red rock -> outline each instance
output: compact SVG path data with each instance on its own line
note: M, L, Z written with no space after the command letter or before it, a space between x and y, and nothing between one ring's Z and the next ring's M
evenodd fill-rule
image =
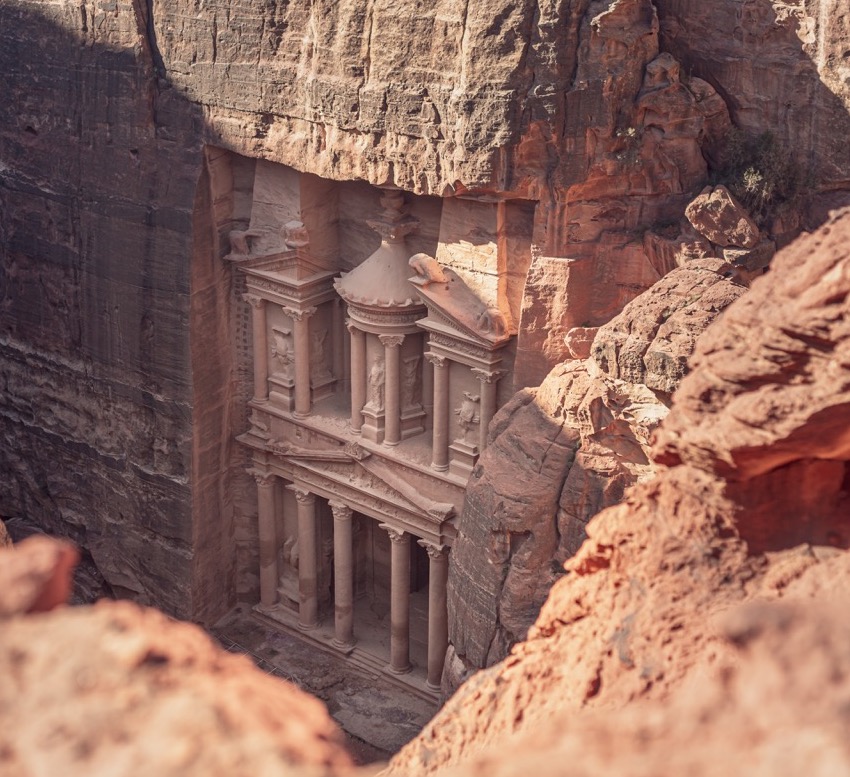
M759 229L746 211L728 190L725 186L719 185L712 190L706 189L688 205L685 212L688 219L696 231L718 246L732 246L742 248L754 248L759 240Z

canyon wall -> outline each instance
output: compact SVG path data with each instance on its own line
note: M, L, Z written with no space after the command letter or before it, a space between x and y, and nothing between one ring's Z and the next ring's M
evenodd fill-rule
M280 163L332 180L355 179L445 198L479 197L532 202L530 263L520 304L517 367L523 385L536 386L569 352L563 337L571 328L603 325L667 271L646 248L645 232L680 222L686 205L709 180L709 161L720 157L730 115L748 130L770 130L799 156L809 189L833 192L845 186L849 149L840 140L848 99L845 83L846 20L831 0L801 4L725 2L717 15L663 0L574 0L568 3L442 2L190 2L38 3L10 0L0 8L0 59L8 94L0 111L0 347L3 357L0 468L8 485L0 497L0 513L28 517L44 529L75 538L93 565L90 592L105 591L157 603L176 615L210 620L235 596L236 546L253 544L247 513L240 525L230 480L242 462L229 443L238 426L237 400L244 388L233 340L240 325L231 278L220 262L234 208L221 198L219 148ZM747 69L747 61L790 66L793 80ZM766 228L787 237L800 227L786 218ZM817 122L804 114L807 104L819 105Z

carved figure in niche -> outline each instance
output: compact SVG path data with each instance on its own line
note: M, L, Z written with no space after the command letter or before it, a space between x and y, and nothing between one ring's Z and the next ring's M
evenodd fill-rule
M420 356L408 357L403 361L402 366L401 399L403 408L407 408L421 404L421 382L419 372Z
M328 334L328 330L322 329L311 332L310 366L311 380L315 383L325 383L333 378L327 366L325 355L325 344Z
M416 273L417 277L412 280L419 285L425 286L433 282L442 283L447 283L448 279L436 259L424 253L418 253L410 257L409 261L409 265Z
M292 341L292 332L288 329L272 328L273 340L271 347L271 353L274 360L279 366L278 372L288 379L292 378L294 359L294 349Z
M469 441L470 433L480 423L480 412L479 407L480 395L474 395L469 392L464 392L464 398L459 407L455 409L455 413L458 417L458 425L464 432L463 441Z
M299 585L298 576L299 554L297 538L292 536L285 540L281 548L279 556L279 564L280 576L279 580L280 592L289 599L297 601L299 597Z
M491 307L482 312L476 321L476 325L481 332L498 336L503 336L507 334L508 326L504 315L496 307Z
M376 356L373 362L369 375L369 398L366 406L375 411L383 410L384 406L385 370L384 361Z
M251 234L248 230L234 230L229 233L231 252L234 255L244 256L250 254L250 248L248 244L248 239Z
M309 244L309 236L305 226L301 221L293 220L283 225L281 232L284 242L287 247L292 249L303 248Z

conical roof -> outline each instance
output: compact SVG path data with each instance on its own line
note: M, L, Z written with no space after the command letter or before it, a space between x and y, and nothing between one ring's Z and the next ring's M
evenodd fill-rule
M393 241L383 240L379 248L357 267L350 272L335 281L336 290L346 301L367 306L401 308L416 306L422 306L409 280L411 271L408 263L410 252L403 239Z

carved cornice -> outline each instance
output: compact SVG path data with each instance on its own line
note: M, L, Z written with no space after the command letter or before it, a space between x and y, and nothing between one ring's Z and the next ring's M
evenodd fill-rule
M378 338L383 345L387 348L400 347L405 339L403 335L379 335Z
M430 332L430 342L434 343L448 349L463 353L485 362L491 361L492 350L473 345L457 337L452 337L441 333Z

